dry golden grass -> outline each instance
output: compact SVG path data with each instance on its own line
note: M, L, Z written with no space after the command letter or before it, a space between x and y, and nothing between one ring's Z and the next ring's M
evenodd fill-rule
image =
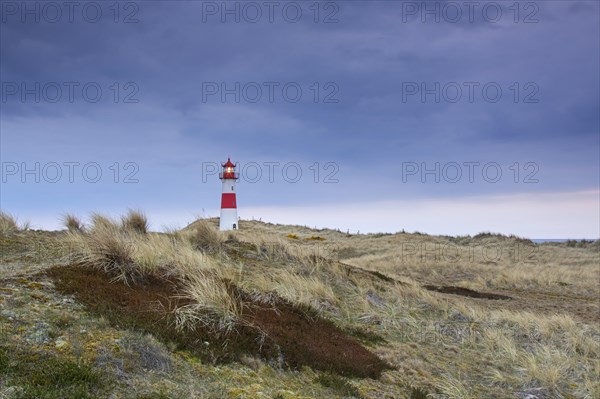
M444 394L443 395L449 399L469 399L473 398L468 389L460 378L457 378L449 374L446 374L439 377L435 378L433 385Z
M232 234L227 238L207 221L200 221L191 228L175 234L144 233L124 221L120 224L103 215L93 214L90 231L70 231L65 238L73 246L78 248L79 261L100 269L119 280L129 284L141 281L147 276L178 279L184 284L183 295L192 302L178 311L177 319L180 328L192 328L194 323L215 325L220 329L232 329L239 316L241 308L240 299L235 296L235 291L227 288L232 283L247 290L257 298L269 298L273 293L290 302L320 310L335 305L338 301L330 285L319 276L319 269L326 260L309 252L311 248L293 248L282 240L272 241L261 235L253 236L252 242L247 243L258 258L270 262L289 262L290 269L266 268L258 272L246 273L228 257L225 246L226 240L230 241L229 245L236 249L239 243L237 235Z
M340 258L346 262L390 275L404 276L431 281L454 282L477 289L515 289L556 288L569 290L573 286L575 292L594 292L600 279L600 268L594 267L600 262L599 251L592 248L582 250L560 246L530 245L516 239L491 237L483 240L468 240L460 245L443 237L421 236L399 234L391 236L376 238L363 237L336 241Z
M600 259L597 242L579 246L563 244L535 245L519 237L484 234L471 238L438 237L421 234L384 234L354 235L326 229L318 231L318 236L325 238L327 253L323 267L328 270L314 275L332 287L339 309L335 317L344 323L377 325L380 332L391 341L399 339L408 343L397 348L419 356L427 354L435 366L418 371L430 376L424 383L435 391L430 397L502 397L537 393L546 397L600 397L600 329L592 314L600 312ZM272 257L285 259L287 253L325 253L319 246L324 243L305 240L316 234L314 230L299 226L284 226L245 221L237 234L240 239L260 246L273 245ZM459 286L486 292L502 292L518 298L512 301L477 300L433 293L419 286L428 283ZM350 276L343 269L333 265L336 258L346 263L382 273L402 282L391 286ZM459 360L449 360L442 355L449 346L461 352ZM386 358L394 359L395 349L387 349ZM265 286L273 283L267 278ZM297 285L311 286L305 282Z
M228 280L215 269L209 272L201 271L187 275L188 279L182 294L183 297L192 301L191 304L186 305L178 309L176 315L178 328L182 329L193 328L196 324L200 324L206 327L215 329L215 331L223 331L227 332L234 328L241 315L242 309L242 302L241 298L237 297L229 287Z
M76 216L71 214L66 214L62 216L62 220L63 224L67 229L70 232L75 233L79 232L83 232L84 228L84 226L80 219Z
M92 219L93 221L91 230L89 234L81 233L69 233L70 242L81 245L82 249L80 261L84 262L94 267L99 268L111 275L116 279L128 282L140 278L143 274L141 266L134 264L133 255L134 247L133 238L125 232L116 224L108 219L98 215L94 215Z
M227 266L218 269L216 260L210 258L196 248L197 241L186 235L179 234L175 235L152 233L146 233L136 224L125 223L125 217L121 225L101 215L93 215L90 233L70 232L66 239L80 248L80 258L75 260L99 268L115 278L129 284L142 281L149 276L170 279L174 278L182 283L182 296L189 301L187 305L177 309L176 317L179 329L192 328L198 323L220 330L230 330L235 324L241 311L239 298L232 297L232 291L228 290Z
M17 232L18 228L16 220L13 216L3 211L0 211L0 235L4 236L8 236Z
M319 311L336 305L338 300L330 284L316 276L303 276L284 269L280 270L275 270L268 273L251 274L245 279L240 282L242 287L251 293L255 295L256 298L268 301L270 298L269 294L274 293L279 297L284 299L292 303L308 306Z
M195 223L193 227L187 231L189 239L193 246L201 250L212 251L216 251L220 249L225 240L224 235L216 227L206 220L200 220Z
M294 238L285 238L271 233L263 232L250 232L240 230L230 233L238 240L247 243L254 244L257 254L266 260L275 261L283 261L288 262L294 265L301 265L309 269L320 268L330 263L336 258L336 246L320 242L314 242L301 241Z
M0 210L0 237L6 237L15 234L19 232L28 230L30 228L29 221L19 225L16 217L15 217L9 213Z
M142 212L138 210L129 210L127 214L121 218L122 228L125 230L133 231L142 234L146 234L149 229L149 224L146 215Z

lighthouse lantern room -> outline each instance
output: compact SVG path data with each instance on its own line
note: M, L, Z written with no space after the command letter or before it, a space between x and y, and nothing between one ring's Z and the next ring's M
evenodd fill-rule
M232 163L228 157L227 162L221 165L222 167L222 171L219 175L219 177L222 181L222 195L221 202L220 225L219 227L221 231L234 230L239 229L238 220L236 198L236 183L239 178L239 174L235 171L237 165Z

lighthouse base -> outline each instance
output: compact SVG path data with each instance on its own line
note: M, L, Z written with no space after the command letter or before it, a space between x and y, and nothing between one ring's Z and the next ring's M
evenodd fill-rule
M237 209L221 209L220 221L219 228L220 231L224 231L235 230L239 229Z

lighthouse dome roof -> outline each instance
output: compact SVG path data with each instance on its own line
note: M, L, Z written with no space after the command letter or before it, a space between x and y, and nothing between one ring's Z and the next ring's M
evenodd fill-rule
M229 157L228 156L228 161L224 164L221 165L224 167L236 167L234 166L236 165L231 162Z

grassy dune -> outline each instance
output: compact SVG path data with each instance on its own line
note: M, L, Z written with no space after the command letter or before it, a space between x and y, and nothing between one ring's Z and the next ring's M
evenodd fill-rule
M431 236L419 233L375 234L351 234L334 230L241 221L241 231L219 233L216 219L199 220L181 230L159 233L149 231L147 219L141 211L131 211L118 220L92 214L90 226L73 215L63 215L64 232L32 231L4 212L0 217L1 272L0 299L0 397L263 398L600 398L600 247L598 241L575 247L569 244L534 244L522 238L483 233L474 237ZM34 361L46 366L33 369L27 365Z

